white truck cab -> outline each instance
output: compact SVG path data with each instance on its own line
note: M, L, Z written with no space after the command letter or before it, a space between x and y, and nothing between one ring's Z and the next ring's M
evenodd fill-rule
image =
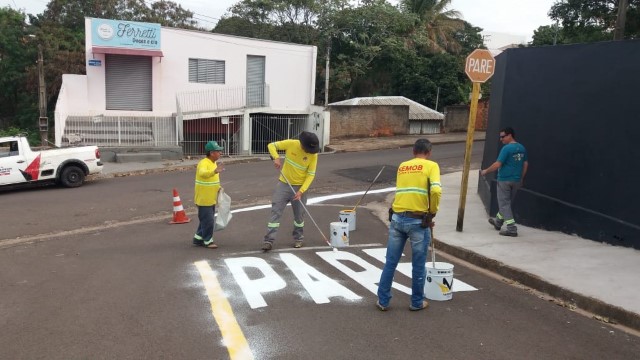
M87 146L33 151L29 145L27 139L21 136L0 137L0 186L16 184L53 181L66 187L78 187L82 185L87 175L100 173L104 166L100 160L100 153L97 146Z

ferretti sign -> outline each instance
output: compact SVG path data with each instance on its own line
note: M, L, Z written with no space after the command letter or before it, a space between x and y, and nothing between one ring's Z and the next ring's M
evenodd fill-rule
M103 46L123 48L146 49L157 50L161 50L161 29L160 24L101 19L91 18L92 38L92 46Z

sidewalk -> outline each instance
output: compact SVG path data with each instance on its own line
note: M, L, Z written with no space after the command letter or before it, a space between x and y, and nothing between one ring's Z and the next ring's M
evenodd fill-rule
M470 171L463 232L456 232L456 227L461 178L461 172L443 175L442 180L444 191L434 233L436 248L456 257L564 301L563 305L570 309L579 308L595 314L600 321L620 324L640 331L640 251L629 248L617 247L558 232L552 232L519 225L519 238L501 237L487 221L488 216L477 193L478 171ZM450 133L452 134L416 135L342 140L334 142L325 148L331 152L364 151L412 146L416 139L426 136L433 144L439 144L466 141L466 133ZM106 163L101 177L115 177L195 168L199 159L185 159L187 160L140 163ZM230 163L257 161L270 159L266 156L223 158L219 162ZM476 132L473 140L485 140L485 132Z

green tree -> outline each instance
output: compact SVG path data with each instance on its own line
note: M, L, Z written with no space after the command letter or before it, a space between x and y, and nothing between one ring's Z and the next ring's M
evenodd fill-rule
M460 19L461 15L459 11L449 9L453 0L401 0L401 6L404 10L418 15L422 26L428 40L428 49L433 52L445 52L450 51L456 53L461 52L461 46L456 40L455 33L465 28L464 22Z
M531 46L540 46L547 45L562 44L567 42L562 31L560 27L556 25L549 26L541 26L535 30L533 35L532 40L529 44Z
M616 21L618 0L567 0L553 5L549 12L549 16L554 20L558 21L562 24L561 33L563 38L567 43L590 42L608 40L612 40ZM629 5L627 13L627 18L625 30L625 38L631 39L640 37L640 0L629 0Z
M29 34L29 26L25 23L26 14L13 10L4 6L0 11L0 124L4 127L14 126L24 128L35 127L37 116L37 88L33 91L27 87L27 81L29 77L29 70L37 58L37 48Z

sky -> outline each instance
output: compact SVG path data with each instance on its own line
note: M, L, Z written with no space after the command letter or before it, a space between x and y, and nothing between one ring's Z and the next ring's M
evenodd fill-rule
M520 38L526 41L530 41L534 30L540 26L553 24L547 14L552 5L559 0L453 0L451 8L461 12L463 19L475 26L483 28L485 32L509 34L516 38ZM239 0L172 0L197 14L194 16L201 20L201 26L208 28L212 28L217 20L226 13L226 10ZM48 0L0 0L0 7L9 6L15 9L24 9L26 13L39 14L46 8ZM399 0L387 0L393 4L397 4Z

